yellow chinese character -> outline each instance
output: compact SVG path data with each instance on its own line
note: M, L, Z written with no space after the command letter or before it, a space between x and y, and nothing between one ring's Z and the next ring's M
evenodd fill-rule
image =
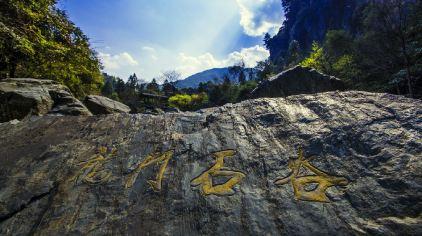
M295 198L298 200L308 201L323 202L329 203L330 201L326 194L326 190L333 186L345 186L348 184L348 180L346 178L342 177L331 176L311 165L308 160L304 160L303 151L299 148L298 155L298 159L290 160L288 165L292 172L289 176L281 179L276 180L275 185L283 185L291 182L294 192ZM299 176L299 173L302 166L317 175L313 175ZM317 184L316 188L312 190L307 190L305 187L312 184Z
M148 182L152 188L155 192L161 191L162 187L162 182L163 176L169 161L172 157L174 153L174 151L168 151L162 154L158 153L157 153L149 155L147 157L143 162L139 164L137 168L130 174L128 179L125 185L126 188L131 188L134 184L140 172L145 168L151 165L156 164L161 164L160 169L157 174L156 176L156 180L148 180Z
M217 159L215 165L205 172L190 182L193 187L200 186L202 195L208 195L212 194L217 195L231 195L235 193L233 187L241 181L246 175L238 171L224 170L224 158L234 156L235 152L232 150L223 151L214 153L214 157ZM216 177L220 177L218 176L231 177L228 181L223 184L217 185L213 185L212 177Z
M77 184L81 178L84 183L89 184L99 184L107 182L111 176L112 172L104 167L110 160L116 156L117 149L113 148L109 153L107 147L101 146L103 147L98 148L98 153L93 156L87 161L79 163L79 165L83 165L78 175L75 178Z

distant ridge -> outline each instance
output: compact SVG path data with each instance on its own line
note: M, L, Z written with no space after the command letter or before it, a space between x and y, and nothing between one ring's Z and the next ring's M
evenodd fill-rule
M181 88L196 88L198 87L200 83L205 83L210 81L218 83L222 83L225 75L229 76L230 81L234 83L237 83L238 78L233 77L235 76L230 76L229 69L230 68L214 68L212 69L207 70L198 73L176 82L176 87ZM247 80L255 79L257 75L257 69L250 68L246 68L245 71L246 76Z

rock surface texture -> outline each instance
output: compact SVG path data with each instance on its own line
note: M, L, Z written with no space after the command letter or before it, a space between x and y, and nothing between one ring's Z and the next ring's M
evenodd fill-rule
M329 93L294 96L286 98L249 100L238 104L203 110L197 113L169 113L157 116L121 114L93 117L37 117L17 123L0 123L0 235L57 235L61 234L120 235L408 235L422 235L422 178L422 112L420 101L392 95L357 92ZM303 155L297 153L302 145Z
M284 97L301 94L309 94L332 91L341 90L345 90L345 84L338 78L320 73L314 69L299 66L293 68L285 71L259 84L257 88L252 93L252 97L256 98L265 97Z
M87 96L84 103L88 108L94 115L106 114L121 113L128 113L132 110L129 107L124 104L102 96L90 95L91 96Z
M0 80L0 123L16 119L20 120L31 115L40 116L48 114L53 115L64 115L87 116L92 115L86 107L69 92L68 88L54 81L48 80L26 79L14 79Z

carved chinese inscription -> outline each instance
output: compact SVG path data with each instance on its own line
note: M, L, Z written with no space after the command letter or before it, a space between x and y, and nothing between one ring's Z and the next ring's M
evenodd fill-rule
M342 177L331 176L311 165L308 160L304 160L303 151L299 148L298 155L298 159L290 160L288 165L292 172L288 177L283 178L276 180L275 185L284 185L290 182L293 188L295 197L298 200L319 202L323 202L327 203L331 201L329 199L326 195L326 190L331 187L336 186L345 186L348 184L348 180L346 178ZM308 170L316 175L308 175L300 176L300 171L302 167L307 170ZM313 189L308 191L306 187L313 184L317 186Z
M174 155L174 151L166 151L168 152L161 153L157 153L148 155L144 161L138 165L136 169L130 174L128 179L126 182L125 187L127 188L131 188L134 184L140 172L145 168L154 164L159 165L160 165L160 168L156 176L156 180L148 180L148 182L152 188L155 192L161 191L162 187L162 181L164 174L165 171L169 161L173 156Z
M246 175L239 171L227 170L224 166L224 159L232 157L235 155L235 151L230 150L223 151L217 152L213 154L216 160L214 166L209 169L199 176L191 181L191 186L195 187L199 186L202 194L206 196L211 194L221 196L227 195L231 195L235 193L233 189ZM229 177L229 180L222 184L213 184L213 177Z
M89 160L79 163L78 165L83 167L79 170L79 174L75 177L75 183L77 183L81 180L87 184L101 184L107 182L110 178L112 174L111 170L107 169L105 166L108 162L116 156L117 149L113 148L109 149L103 146L98 149L96 154L92 156Z

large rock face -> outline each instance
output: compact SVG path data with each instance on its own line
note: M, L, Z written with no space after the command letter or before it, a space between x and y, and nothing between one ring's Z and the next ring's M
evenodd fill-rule
M204 110L198 113L170 113L158 116L119 114L96 117L40 117L14 124L6 123L0 124L0 235L33 234L37 235L80 234L103 235L358 235L362 234L387 235L421 235L422 183L422 111L419 101L391 95L357 92L331 93L295 96L286 98L249 100L238 104ZM303 155L297 154L299 146L303 146Z
M296 66L277 75L259 84L257 88L252 93L252 97L256 98L265 97L285 97L293 95L308 94L340 90L344 90L346 86L340 79L320 73L314 69L312 69L300 66Z
M96 115L104 114L123 113L128 113L132 110L128 106L124 104L102 96L91 95L86 97L85 102L86 105L91 112Z
M70 93L67 87L61 85L54 81L48 80L26 79L17 79L8 79L0 81L0 123L15 119L19 120L32 115L40 116L48 114L55 115L92 115L86 107Z

